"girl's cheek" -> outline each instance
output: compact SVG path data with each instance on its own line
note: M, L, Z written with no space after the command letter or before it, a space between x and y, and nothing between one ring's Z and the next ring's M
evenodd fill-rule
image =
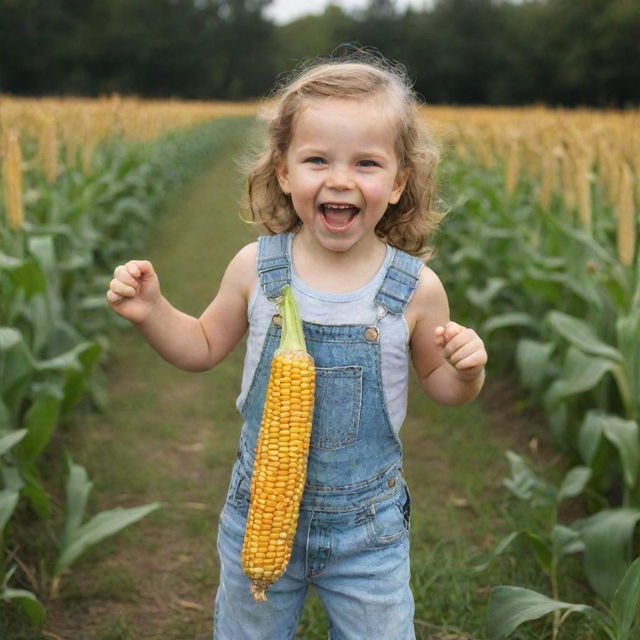
M385 186L387 185L375 184L369 184L367 190L368 195L370 198L381 199L386 197L389 195L390 189Z

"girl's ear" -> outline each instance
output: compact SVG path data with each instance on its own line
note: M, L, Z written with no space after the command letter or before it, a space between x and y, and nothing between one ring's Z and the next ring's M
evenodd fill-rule
M398 171L394 183L389 199L389 204L397 204L406 186L406 184L411 173L411 168L405 168Z
M281 158L276 164L276 174L278 182L283 192L288 195L291 191L289 184L289 174L287 164L284 158Z

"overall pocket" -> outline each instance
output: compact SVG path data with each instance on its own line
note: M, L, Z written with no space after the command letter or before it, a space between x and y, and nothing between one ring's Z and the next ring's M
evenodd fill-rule
M335 450L351 445L357 440L362 399L362 366L355 365L338 367L316 367L316 386L311 447L323 450Z
M219 519L219 525L222 528L235 539L242 541L244 538L244 534L248 512L250 493L250 477L245 471L240 460L236 460L234 465L225 503L222 508Z
M403 487L394 498L378 504L374 515L367 520L367 531L370 547L375 548L382 548L398 542L409 535L410 519L410 498L407 488Z
M233 467L231 480L227 495L227 501L241 510L247 510L248 508L250 493L250 486L251 480L249 476L246 472L240 460L236 460Z

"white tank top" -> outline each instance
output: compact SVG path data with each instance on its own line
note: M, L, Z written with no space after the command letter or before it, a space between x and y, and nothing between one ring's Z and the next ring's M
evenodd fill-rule
M360 289L346 293L331 293L315 290L304 284L297 275L293 263L291 267L291 282L302 321L325 325L346 324L373 325L376 319L375 296L393 259L395 249L388 245L384 262L371 280ZM406 415L408 382L409 348L409 331L404 315L387 313L377 323L380 333L381 364L384 396L393 430L397 435ZM248 311L249 328L240 395L235 404L240 409L246 397L259 361L266 333L273 316L277 312L275 304L267 299L258 282L249 302ZM291 256L291 247L289 243L288 255Z

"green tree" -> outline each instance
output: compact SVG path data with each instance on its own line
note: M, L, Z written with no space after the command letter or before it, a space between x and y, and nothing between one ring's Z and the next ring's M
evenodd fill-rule
M278 64L278 72L287 71L301 62L313 58L327 56L343 43L354 39L354 20L338 6L330 4L322 14L305 16L279 27L277 34Z

